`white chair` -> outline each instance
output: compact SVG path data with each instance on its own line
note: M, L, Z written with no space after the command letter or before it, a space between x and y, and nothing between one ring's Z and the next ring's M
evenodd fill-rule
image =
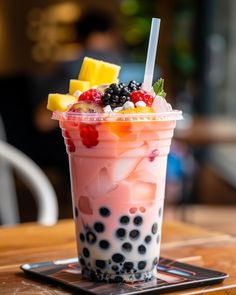
M29 188L35 198L38 210L38 214L37 221L43 225L52 225L56 223L58 218L58 206L56 194L50 182L45 174L38 165L22 152L11 145L0 139L0 218L2 225L11 225L19 222L19 216L16 198L16 194L14 190L14 185L9 165L13 167L18 172L20 177Z

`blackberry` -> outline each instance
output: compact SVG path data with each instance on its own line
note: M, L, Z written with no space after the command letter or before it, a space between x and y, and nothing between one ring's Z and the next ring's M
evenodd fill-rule
M114 83L109 86L109 87L105 89L103 96L102 95L101 100L104 106L110 105L112 109L115 109L117 107L121 107L126 101L130 101L130 91L128 87L123 83L119 83L119 84Z
M128 88L130 92L131 92L141 89L141 83L137 83L136 81L132 80L131 80L128 85Z

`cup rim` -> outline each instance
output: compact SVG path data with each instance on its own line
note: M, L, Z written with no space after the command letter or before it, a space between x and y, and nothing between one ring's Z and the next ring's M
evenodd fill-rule
M183 119L182 111L178 110L172 110L172 111L156 113L140 113L124 114L112 112L106 113L84 113L66 112L54 111L52 115L52 119L62 121L88 122L122 122L126 121L130 122L149 121L174 121Z

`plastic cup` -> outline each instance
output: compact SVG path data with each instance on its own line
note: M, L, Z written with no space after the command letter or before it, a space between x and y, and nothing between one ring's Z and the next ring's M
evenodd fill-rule
M113 282L131 282L149 280L156 276L156 267L159 258L166 175L166 164L174 129L176 124L176 120L181 119L182 115L178 110L167 113L134 114L122 115L61 113L55 112L52 117L58 120L61 128L69 158L73 209L76 231L78 253L82 270L82 275L86 278L102 281Z

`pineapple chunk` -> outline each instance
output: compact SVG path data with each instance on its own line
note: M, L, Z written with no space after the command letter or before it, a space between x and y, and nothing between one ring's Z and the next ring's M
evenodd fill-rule
M76 102L77 102L77 98L71 95L67 95L55 93L53 93L48 95L47 109L48 109L52 111L59 111L63 112L68 110L69 106L70 105Z
M107 84L115 83L117 80L119 74L120 68L120 66L106 62L86 57L85 56L79 75L79 79L82 80L90 81L90 85L91 87L96 85Z
M89 81L85 81L73 79L70 80L69 89L69 94L72 95L76 92L74 91L80 90L82 92L87 91L90 87L90 83Z

